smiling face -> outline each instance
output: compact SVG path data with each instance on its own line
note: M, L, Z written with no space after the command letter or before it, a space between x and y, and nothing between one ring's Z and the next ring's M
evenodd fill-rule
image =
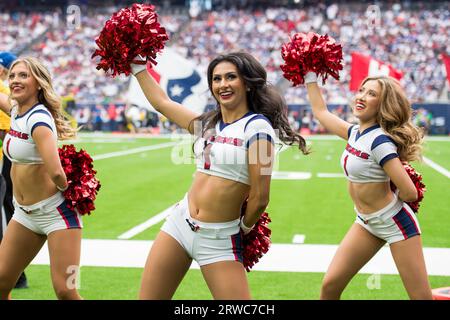
M20 62L13 66L10 72L8 77L9 81L9 86L11 93L11 98L17 101L21 105L31 105L35 104L38 100L38 89L39 85L36 79L34 78L26 64L24 62Z
M218 64L214 69L212 75L211 89L214 96L220 106L229 110L235 110L239 108L247 108L246 91L246 86L236 67L232 62L224 61Z
M355 96L354 100L353 111L354 115L359 119L361 123L375 123L379 110L381 91L381 87L377 80L370 80L362 84L358 92Z

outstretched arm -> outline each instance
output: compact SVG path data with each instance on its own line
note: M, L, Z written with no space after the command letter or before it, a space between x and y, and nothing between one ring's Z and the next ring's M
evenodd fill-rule
M348 128L352 125L337 116L333 114L329 111L321 93L320 88L317 83L317 77L314 73L310 72L305 76L305 80L308 96L312 109L314 116L322 125L328 131L333 133L346 140L348 140Z
M8 95L5 94L0 92L0 108L1 110L9 115L10 113L11 107L10 103L8 99Z
M150 74L144 68L136 72L135 75L138 82L147 99L156 110L160 112L171 121L175 123L179 126L187 130L192 134L194 130L192 120L199 115L193 111L170 99L160 86Z

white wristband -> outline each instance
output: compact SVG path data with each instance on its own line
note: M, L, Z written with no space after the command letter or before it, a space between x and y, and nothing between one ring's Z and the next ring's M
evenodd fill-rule
M66 186L62 188L57 185L56 184L56 188L60 191L63 192L67 190L69 185L67 184Z
M254 225L250 226L252 227L247 227L244 223L243 221L244 217L242 217L240 221L240 227L243 231L245 235L247 234L253 229Z
M144 58L140 55L139 55L135 57L136 58L132 61L141 62L143 63L132 63L130 64L132 71L133 75L135 75L135 76L140 72L146 70L147 66L146 59Z
M305 76L304 78L305 84L312 83L317 83L318 79L318 77L316 73L312 72L308 72Z

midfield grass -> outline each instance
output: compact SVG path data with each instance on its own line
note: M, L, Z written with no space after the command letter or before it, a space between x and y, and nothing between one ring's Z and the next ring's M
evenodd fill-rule
M102 185L96 204L96 211L90 216L84 218L83 239L116 239L121 234L164 210L181 199L190 187L195 167L189 155L192 146L180 142L178 146L128 155L96 160L94 165ZM271 200L267 210L272 218L272 243L291 243L294 234L305 234L305 244L338 244L354 220L353 206L347 192L346 178L318 178L317 173L342 173L338 160L345 145L343 140L313 138L309 140L313 153L305 157L294 148L290 148L280 154L277 170L311 172L313 178L306 180L273 180L271 186ZM425 247L439 247L450 248L450 213L448 195L448 178L423 163L413 163L414 168L421 173L428 190L421 205L419 217L423 234L422 239ZM312 273L260 272L254 271L248 274L254 299L317 299L323 274ZM142 268L107 268L82 266L81 293L86 299L136 299L139 288ZM355 277L344 293L343 299L408 299L398 275L380 275L380 289L368 290L366 283L370 275L360 274ZM93 156L167 142L171 139L128 138L119 136L85 136L75 145L85 149ZM24 290L14 290L13 299L55 299L49 275L49 267L33 265L26 270L31 288ZM176 294L174 299L212 299L199 270L190 270ZM448 170L450 169L450 140L442 141L427 141L424 148L425 156ZM135 236L136 240L154 240L162 222ZM450 286L450 277L430 276L432 288ZM177 160L182 153L188 155L186 159L190 164L174 164L173 159Z
M318 300L321 283L323 277L323 273L271 272L252 271L248 275L250 287L253 299L264 300ZM135 300L138 296L142 272L141 268L112 268L90 267L83 266L81 270L81 287L79 291L83 298L91 300ZM349 300L404 300L408 298L398 275L380 275L379 281L371 279L369 274L357 274L342 294L342 299ZM13 299L51 300L56 299L53 290L50 278L49 266L31 265L26 271L30 287L26 289L15 289L12 293ZM177 300L196 300L200 299L211 300L212 298L199 270L190 269L173 298ZM429 277L432 288L446 287L450 285L450 277L436 276Z

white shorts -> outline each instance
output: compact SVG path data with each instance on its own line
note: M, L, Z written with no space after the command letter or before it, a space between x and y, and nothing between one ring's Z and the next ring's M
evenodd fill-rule
M355 209L357 214L355 222L362 226L372 234L390 244L410 238L421 234L421 232L418 220L415 214L409 206L401 200L394 193L394 198L391 203L382 209L371 214L364 214L360 213Z
M81 228L83 227L81 215L78 212L70 210L67 206L66 201L61 192L57 192L56 194L35 204L26 206L18 204L15 198L13 198L14 209L13 219L27 228L38 234L43 234L48 235L52 232L57 230L77 228Z
M222 223L207 223L196 220L190 216L188 205L187 193L184 198L177 204L174 207L161 228L161 230L167 233L180 243L190 257L196 261L201 266L221 261L227 261L229 260L243 262L243 258L242 235L240 231L239 219Z

